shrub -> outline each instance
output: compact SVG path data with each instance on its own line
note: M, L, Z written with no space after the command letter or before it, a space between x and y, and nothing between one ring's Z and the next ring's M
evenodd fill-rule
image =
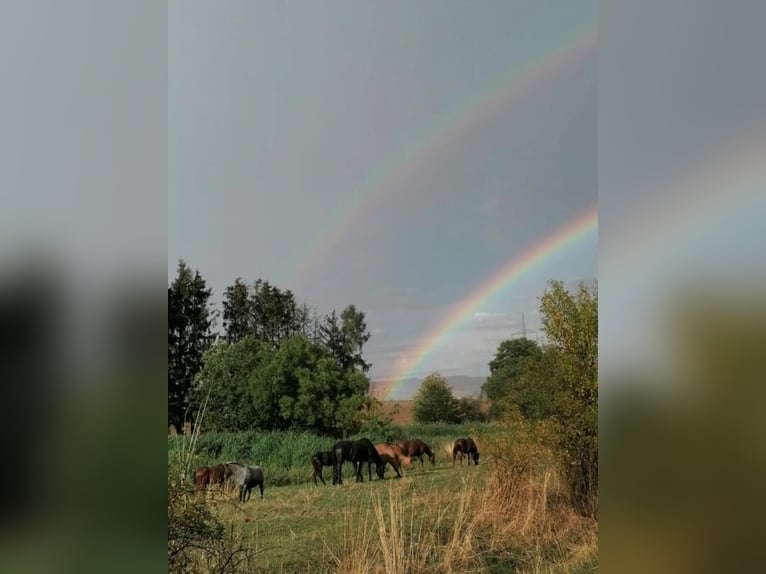
M425 378L415 396L413 406L413 416L416 422L433 423L439 422L454 423L461 421L461 416L459 404L445 378L438 373L434 372Z

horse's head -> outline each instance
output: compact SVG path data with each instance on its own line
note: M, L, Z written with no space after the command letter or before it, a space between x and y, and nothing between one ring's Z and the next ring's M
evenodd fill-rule
M381 463L376 465L376 473L379 479L383 480L385 469L386 463L387 462L383 461Z
M435 453L433 452L431 452L428 456L430 463L431 461L432 466L435 466Z
M477 451L476 450L473 454L473 459L475 464L478 465L479 463L479 452Z

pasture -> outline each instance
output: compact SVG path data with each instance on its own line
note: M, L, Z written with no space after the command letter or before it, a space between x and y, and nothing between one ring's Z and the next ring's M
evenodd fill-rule
M263 456L239 457L245 462L263 465L267 484L264 499L254 498L241 505L234 490L227 494L215 488L206 494L206 505L249 554L240 571L257 572L381 572L591 572L597 569L597 523L574 515L566 500L552 460L534 445L503 434L491 425L419 425L404 429L408 436L424 438L436 452L436 467L415 461L400 480L389 465L384 480L372 479L356 484L350 463L343 465L344 485L332 486L332 468L323 468L327 486L313 486L310 456L317 450L330 448L334 439L296 433L247 433L200 436L196 465L239 458L233 455L254 440L250 453L264 447ZM482 455L480 465L452 465L452 445L455 437L475 436ZM502 461L491 453L514 451L513 457ZM386 438L369 436L376 442ZM200 571L213 570L210 565Z
M459 468L454 470L444 461L434 469L415 467L398 480L389 467L383 481L373 475L373 482L355 483L348 463L344 469L344 485L339 487L308 484L279 487L267 491L264 499L241 505L213 491L207 496L224 524L238 524L243 541L248 541L255 555L251 565L262 571L279 572L347 572L404 571L385 567L386 558L374 550L385 540L393 556L388 559L403 563L437 561L438 553L422 553L424 543L436 547L448 544L456 518L460 512L461 496L466 489L479 488L487 474L483 467Z

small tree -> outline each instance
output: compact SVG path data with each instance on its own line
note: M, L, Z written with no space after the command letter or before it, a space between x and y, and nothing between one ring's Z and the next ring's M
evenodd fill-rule
M425 378L414 398L413 415L415 421L425 423L439 422L454 423L460 422L461 417L460 406L445 378L439 372L434 372Z
M536 342L525 338L504 340L499 345L494 358L489 364L491 374L482 386L482 391L489 401L490 405L490 416L497 417L501 416L505 408L514 406L514 401L509 400L511 394L520 385L534 363L540 360L542 354L540 348Z
M540 307L543 329L556 351L553 357L557 358L557 376L561 377L561 387L557 395L554 408L554 417L558 423L558 446L565 464L565 476L571 488L574 502L583 512L595 514L597 510L598 480L598 298L597 291L590 292L582 283L575 294L569 293L560 281L552 281L541 299Z

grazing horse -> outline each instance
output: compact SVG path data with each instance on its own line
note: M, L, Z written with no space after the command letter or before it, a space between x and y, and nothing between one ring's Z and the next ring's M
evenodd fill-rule
M223 486L225 479L225 466L222 464L218 464L220 465L211 466L209 472L209 479L208 484L213 485Z
M478 465L479 457L479 453L476 445L472 438L468 437L469 438L462 438L455 441L453 449L453 468L455 465L456 456L462 466L462 459L465 454L468 458L468 465L471 465L471 458L477 466Z
M259 466L253 467L239 463L233 462L228 462L224 464L225 470L225 478L233 480L240 488L239 499L243 503L250 498L252 488L256 485L260 487L260 495L263 499L264 483L263 469Z
M421 468L424 466L423 455L427 455L432 465L432 467L435 466L435 455L428 444L419 439L414 439L410 440L403 440L398 443L398 445L402 450L406 456L419 459L421 463Z
M399 478L402 476L400 470L403 463L409 467L411 467L412 463L410 457L406 456L403 451L399 446L388 443L382 443L375 446L375 447L382 460L386 463L391 464Z
M194 480L195 488L194 490L195 494L198 494L206 489L210 479L210 467L203 466L196 469L194 476Z
M322 481L323 485L326 485L322 475L322 470L324 466L333 466L333 485L336 481L335 472L335 455L334 451L317 451L311 458L311 462L313 469L313 481L315 486L318 486L317 481L317 477Z
M335 467L335 471L334 484L342 485L342 464L346 461L351 461L354 466L357 482L363 482L362 467L362 463L367 462L369 479L371 482L371 466L373 462L376 464L376 473L381 480L384 474L385 463L381 458L371 441L365 438L353 441L340 441L335 444L333 448L336 460Z

